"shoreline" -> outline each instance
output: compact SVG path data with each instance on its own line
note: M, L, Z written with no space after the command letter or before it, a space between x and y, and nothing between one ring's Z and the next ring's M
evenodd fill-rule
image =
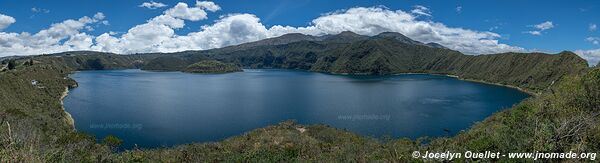
M538 96L541 94L516 86L503 84L491 82L486 81L477 79L461 78L460 76L447 74L435 73L417 73L407 72L405 73L399 73L389 74L392 75L431 75L444 76L458 79L464 81L480 83L485 84L499 86L515 89L532 96ZM328 74L341 75L364 75L366 74L360 73L330 73Z
M530 91L516 86L503 84L497 83L489 82L482 80L473 79L461 78L457 76L456 77L457 79L467 81L473 82L486 84L490 85L494 85L499 86L506 87L519 90L519 91L523 92L532 96L538 96L541 94L534 92Z
M75 124L74 120L71 115L71 114L67 112L64 106L64 98L68 95L69 91L69 87L65 87L65 91L63 91L59 100L60 100L61 107L63 111L65 114L64 118L65 118L66 123L74 130L75 130Z
M477 79L461 78L460 76L441 73L420 73L410 72L407 72L403 73L398 73L388 74L393 76L398 75L416 75L414 74L431 75L444 76L454 78L465 81L480 83L485 84L505 87L515 89L532 96L538 96L541 94L516 86L503 84L491 82L486 81ZM354 75L361 76L370 75L372 74L366 73L343 73L327 72L315 71L299 69L294 69L274 68L262 68L265 69L272 69L293 70L303 70L301 71L320 73L332 75ZM239 72L244 72L243 70L259 70L261 69L248 68L244 68ZM162 71L153 71L151 69L150 72L164 72ZM385 75L372 75L375 76L387 76ZM149 70L138 69L144 71L149 71ZM165 71L168 72L172 72L170 71ZM184 72L182 71L177 71L180 72Z
M524 88L522 88L517 86L502 84L498 83L490 82L483 80L476 79L462 78L461 77L456 75L442 74L438 74L420 73L405 73L408 74L421 74L436 75L445 76L458 79L459 80L467 81L472 82L480 83L485 84L492 85L505 87L519 90L519 91L523 92L532 96L537 96L541 94L534 92L533 92Z

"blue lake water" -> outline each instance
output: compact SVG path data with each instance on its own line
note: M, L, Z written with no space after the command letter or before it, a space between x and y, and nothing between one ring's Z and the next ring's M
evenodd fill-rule
M509 88L492 85L464 81L444 76L419 74L384 76L347 76L288 70L251 70L242 72L223 74L193 74L177 72L152 72L133 70L81 71L70 76L79 83L79 87L71 90L64 102L66 110L74 117L76 129L102 138L107 135L114 135L124 140L124 148L138 147L147 148L199 142L217 141L262 127L293 119L302 124L325 124L338 128L342 128L362 135L376 137L386 136L415 138L425 136L442 136L453 135L498 111L509 107L529 96L525 93Z

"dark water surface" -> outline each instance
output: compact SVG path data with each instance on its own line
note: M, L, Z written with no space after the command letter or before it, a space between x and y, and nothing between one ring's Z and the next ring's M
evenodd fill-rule
M344 128L362 135L377 137L387 135L398 137L444 136L448 134L452 135L489 116L493 113L511 106L529 96L525 93L509 88L465 81L443 76L418 74L389 76L345 76L289 70L248 70L244 72L224 74L192 74L177 72L150 72L138 70L111 70L107 71L84 71L75 73L72 77L79 83L79 87L72 90L65 100L65 108L73 116L77 130L93 134L99 138L112 134L124 140L124 148L130 148L135 144L143 148L166 146L196 142L216 141L248 131L294 118L300 124L325 124L340 128Z

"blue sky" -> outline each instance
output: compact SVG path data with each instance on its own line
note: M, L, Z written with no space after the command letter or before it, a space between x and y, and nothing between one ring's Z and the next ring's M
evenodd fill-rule
M185 26L171 28L174 34L165 37L175 37L188 35L192 33L202 31L201 27L215 25L215 22L232 15L246 13L259 19L258 21L268 30L275 25L288 26L298 28L316 26L314 20L323 16L339 14L353 8L362 7L373 7L394 12L402 11L415 17L414 23L427 22L434 24L441 24L452 29L463 29L480 33L492 32L498 36L484 36L478 39L498 41L498 45L489 46L512 46L508 48L499 48L483 51L464 49L455 49L468 53L478 53L512 51L519 49L523 51L541 51L554 53L564 50L578 51L578 54L587 55L587 59L596 61L594 57L600 58L600 52L592 51L600 48L600 29L594 29L595 24L600 24L600 1L528 1L516 0L494 1L367 1L357 1L339 0L335 1L299 0L269 0L241 1L226 0L212 2L220 8L214 12L201 7L206 13L206 18L195 20L173 16L175 18L184 20ZM84 33L91 37L93 47L98 36L107 33L125 43L123 35L136 26L147 23L151 19L160 15L169 15L165 12L180 2L187 4L189 8L193 8L196 1L184 1L154 0L155 3L161 3L166 6L153 9L139 6L143 3L152 1L114 0L91 1L87 0L72 1L66 0L47 1L39 0L0 0L0 14L14 18L15 22L9 23L0 32L5 34L26 32L32 35L49 28L51 24L61 23L69 19L76 20L85 16L91 17L100 12L104 15L103 19L84 24L85 28L78 28L74 34ZM192 49L205 49L252 41L282 34L282 32L253 35L245 39L208 45L188 46ZM378 31L357 32L356 27L346 27L343 23L338 27L333 27L316 31L310 31L295 29L290 31L308 34L331 34L339 31L333 29L341 29L356 30L357 33L371 35ZM137 52L164 51L160 48L136 50L107 50L103 51L120 52ZM408 31L407 36L420 41L439 40L439 38L426 38ZM62 44L74 36L68 35L55 42L44 43L45 46L53 46ZM412 26L406 27L390 28L403 25L391 25L382 29L389 30L412 28ZM79 50L72 46L57 48L51 52L63 50ZM447 44L451 47L465 44L445 41L441 44ZM204 35L199 39L219 39L213 34L209 37ZM166 50L167 52L185 49L185 46ZM223 38L240 36L236 33ZM419 8L421 12L412 12ZM443 29L431 31L448 31ZM3 40L0 36L0 46ZM39 51L29 49L34 53ZM369 14L374 12L363 12Z

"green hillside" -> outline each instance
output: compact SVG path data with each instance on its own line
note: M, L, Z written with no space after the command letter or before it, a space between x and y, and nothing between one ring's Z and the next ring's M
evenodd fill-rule
M158 57L151 60L140 68L143 70L158 71L178 71L182 70L187 67L189 63L186 61L180 58L171 56L161 56L163 57Z

